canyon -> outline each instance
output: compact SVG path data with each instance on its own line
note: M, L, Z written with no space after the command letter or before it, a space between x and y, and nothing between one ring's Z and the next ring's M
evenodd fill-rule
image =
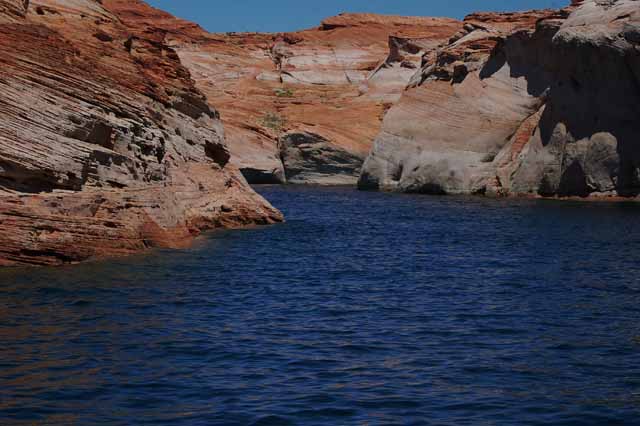
M640 159L636 145L638 106L638 0L576 0L561 10L538 10L516 13L473 13L460 22L455 19L345 14L326 19L316 28L297 32L272 34L248 33L211 34L187 22L166 18L169 42L193 76L197 86L221 111L232 161L252 183L343 184L372 189L441 194L458 193L555 197L635 197L640 191Z
M475 13L463 19L346 14L324 19L317 28L287 33L214 33L137 0L0 0L0 265L56 265L138 252L153 247L184 248L204 230L273 224L283 220L283 215L250 188L249 184L357 185L361 189L437 194L635 199L640 193L640 11L638 0L575 0L564 9L506 13Z
M324 20L317 28L297 32L272 34L246 33L210 34L183 21L176 21L165 15L168 43L174 48L202 91L221 113L226 132L232 162L241 169L250 183L340 184L356 185L362 165L381 126L384 113L400 96L411 77L420 66L422 55L446 42L450 36L462 28L462 22L453 19L389 16L365 14L344 14ZM158 18L131 13L132 20L157 22Z

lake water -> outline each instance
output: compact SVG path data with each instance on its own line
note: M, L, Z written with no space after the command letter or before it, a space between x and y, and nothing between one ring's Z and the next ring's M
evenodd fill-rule
M288 223L267 228L209 234L187 251L159 251L126 259L53 269L0 271L0 425L514 425L640 425L640 205L392 195L333 188L266 187L259 190L288 216Z

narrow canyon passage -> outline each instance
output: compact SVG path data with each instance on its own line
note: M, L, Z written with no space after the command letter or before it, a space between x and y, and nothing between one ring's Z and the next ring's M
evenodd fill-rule
M461 2L326 0L319 2L265 1L77 0L0 0L0 426L289 426L640 426L640 0L472 0ZM248 32L227 32L230 25L248 25L253 15L263 22ZM239 4L244 10L232 23L219 20Z

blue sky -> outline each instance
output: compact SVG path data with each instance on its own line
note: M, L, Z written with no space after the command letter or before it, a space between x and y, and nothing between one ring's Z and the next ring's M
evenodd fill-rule
M291 31L317 26L324 17L332 16L342 12L371 12L389 14L431 16L445 16L460 18L473 11L510 11L552 7L562 7L570 2L566 0L146 0L151 4L186 19L197 22L211 32L244 31L277 32Z

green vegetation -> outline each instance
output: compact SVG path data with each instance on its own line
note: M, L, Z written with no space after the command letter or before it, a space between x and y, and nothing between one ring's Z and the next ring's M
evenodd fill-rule
M287 98L291 98L294 96L294 92L292 89L288 88L279 88L275 90L275 95L278 97Z
M262 125L277 132L282 132L287 123L287 119L278 114L273 112L267 112L262 118Z

